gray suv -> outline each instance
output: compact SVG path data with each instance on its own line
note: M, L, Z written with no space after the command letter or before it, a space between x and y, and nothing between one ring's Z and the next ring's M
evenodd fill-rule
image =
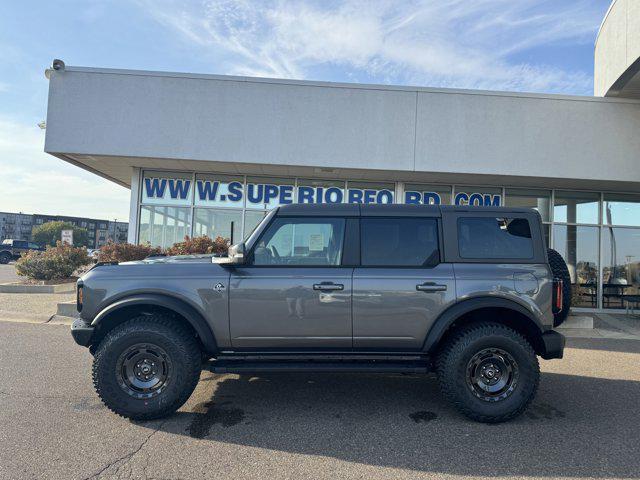
M339 205L286 205L271 211L244 242L230 247L228 257L199 256L157 257L135 262L99 264L77 281L77 307L80 315L71 328L76 343L88 347L94 356L93 381L99 397L113 412L132 419L153 419L173 413L191 396L203 368L217 373L324 372L436 373L443 393L461 413L481 422L503 422L523 412L534 397L539 383L538 355L545 359L562 358L565 337L553 330L566 316L570 297L568 269L557 253L546 248L540 216L535 210L510 208L396 205Z

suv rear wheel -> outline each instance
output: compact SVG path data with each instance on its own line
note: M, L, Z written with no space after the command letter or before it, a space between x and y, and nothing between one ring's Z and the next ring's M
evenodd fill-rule
M93 383L98 394L105 405L114 412L122 416L136 420L148 420L165 416L174 412L185 403L195 388L199 379L201 368L201 356L199 347L194 335L183 326L168 318L160 315L136 317L118 326L109 332L100 343L96 351L93 364Z
M528 341L520 334L504 325L493 323L480 323L464 327L447 340L440 352L436 362L436 368L442 392L461 413L474 420L487 423L498 423L514 418L523 412L535 396L539 381L539 365L536 355Z

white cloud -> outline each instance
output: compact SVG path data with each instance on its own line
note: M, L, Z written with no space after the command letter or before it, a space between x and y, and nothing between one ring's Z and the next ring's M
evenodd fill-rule
M315 67L338 67L345 76L373 76L383 81L450 87L588 93L591 89L591 74L517 60L518 54L539 46L593 41L600 14L588 0L578 0L568 3L527 0L442 0L397 2L391 0L312 2L277 0L254 2L246 0L219 0L185 4L174 0L139 0L149 13L162 24L180 33L186 40L218 60L222 59L226 73L296 78L306 78Z
M36 125L27 125L17 122L6 116L0 116L0 205L0 211L53 214L111 219L127 220L129 212L129 190L47 154L43 152L44 134Z

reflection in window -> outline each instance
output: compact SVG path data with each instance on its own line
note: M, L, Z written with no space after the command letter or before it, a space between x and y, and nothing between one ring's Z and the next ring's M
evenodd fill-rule
M139 243L149 243L154 246L168 247L177 242L182 241L184 237L191 234L190 212L190 208L185 208L142 205L140 215L140 222Z
M603 308L624 308L624 297L640 295L640 229L630 228L609 228L603 228Z
M555 195L554 216L554 222L569 223L577 223L598 224L598 214L600 194L593 192L580 192L556 191Z
M603 224L610 225L635 226L640 226L640 196L627 194L604 194L603 217Z
M276 218L270 225L260 240L254 251L254 265L286 265L309 266L340 265L341 256L344 233L344 219Z
M219 236L233 243L240 241L240 234L242 226L242 210L229 210L200 208L196 208L194 212L194 228L193 237L205 235L214 239Z
M538 211L545 222L550 220L551 191L547 190L529 189L507 189L505 195L505 205L510 207L531 208Z
M571 277L573 297L571 306L597 308L598 284L598 272L599 228L588 226L562 225L553 225L554 249L560 253L567 264Z
M462 258L477 259L533 259L533 245L529 223L526 218L464 217L458 219L458 239L459 253Z
M438 263L439 259L437 223L435 219L421 218L395 218L391 219L361 218L361 258L363 266L410 266L417 267L432 266Z

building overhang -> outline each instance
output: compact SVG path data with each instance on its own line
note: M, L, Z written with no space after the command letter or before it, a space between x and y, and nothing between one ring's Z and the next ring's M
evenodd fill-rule
M638 191L640 182L637 154L640 149L640 105L638 101L585 97L348 84L154 72L69 67L51 71L45 152L128 187L131 181L132 168L360 180L387 180L443 183L529 186Z

